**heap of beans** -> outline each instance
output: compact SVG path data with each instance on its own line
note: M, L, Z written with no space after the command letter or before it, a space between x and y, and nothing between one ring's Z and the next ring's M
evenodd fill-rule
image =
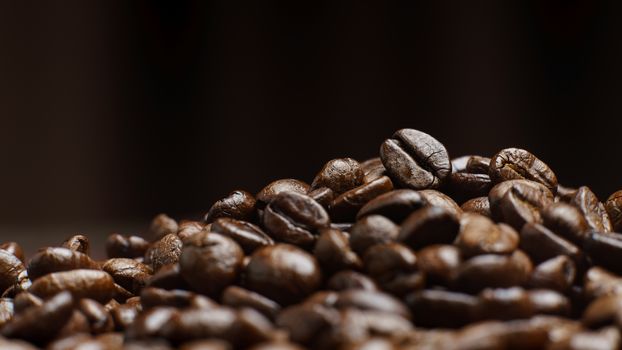
M115 234L108 237L105 261L94 261L89 255L89 240L80 234L69 238L57 247L42 248L26 262L20 246L11 241L0 246L0 348L5 349L160 349L410 349L617 349L621 346L622 308L622 233L622 205L622 191L615 192L603 204L588 187L568 188L559 184L556 175L543 161L524 149L506 148L489 158L475 155L451 159L444 146L430 135L411 129L401 129L380 145L380 157L361 162L348 158L329 160L309 184L296 179L278 179L254 194L238 189L212 205L202 221L176 221L164 215L156 216L145 238Z

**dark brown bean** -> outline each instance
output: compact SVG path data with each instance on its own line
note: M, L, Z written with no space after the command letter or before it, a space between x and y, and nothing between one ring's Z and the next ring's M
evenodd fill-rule
M585 240L583 247L585 252L588 254L595 264L602 266L615 273L622 273L622 259L619 258L622 254L622 234L614 233L605 234L596 232L591 232Z
M417 261L415 254L406 246L396 243L386 243L384 244L377 244L369 248L363 257L364 266L369 275L376 281L381 288L395 295L401 296L412 291L422 288L424 283L424 279L423 274L419 272L416 265Z
M151 276L152 270L149 266L136 261L137 260L126 258L114 258L108 260L102 265L102 269L110 274L116 283L135 294L139 293L143 286L144 287Z
M498 213L501 215L495 218L507 223L519 231L525 223L542 223L541 211L546 207L553 203L553 197L550 191L543 186L535 186L537 183L518 182L511 186L498 203ZM496 213L493 209L493 215Z
M148 248L149 244L146 240L138 236L130 236L126 237L116 233L109 236L106 242L106 251L108 258L135 258L144 256Z
M37 296L44 298L50 297L62 291L69 291L73 295L75 299L90 298L103 303L108 302L116 292L113 278L107 273L103 271L80 269L75 270L50 273L36 280L29 289L30 292Z
M356 222L352 227L350 231L350 243L353 250L359 254L364 254L367 249L372 246L379 243L388 243L396 240L399 233L399 227L390 220L380 215L371 215L363 218Z
M152 221L148 230L149 236L154 240L158 240L165 236L169 234L176 234L178 230L178 225L176 221L165 214L158 214Z
M598 199L594 193L586 186L582 186L577 191L574 197L571 199L570 204L579 209L585 218L587 224L590 229L600 232L612 232L612 225L610 219L604 206Z
M590 299L592 299L607 295L622 295L622 277L614 274L600 267L596 266L589 269L584 276L584 288L586 296Z
M460 251L458 248L452 245L431 245L417 252L417 263L418 267L425 275L427 281L435 284L448 285L454 278L459 266L462 264L462 259Z
M517 249L519 241L519 236L517 232L509 226L502 223L498 225L487 217L473 213L464 213L460 219L460 229L455 243L460 249L463 256L468 258L475 255L488 254L509 254Z
M14 242L6 242L0 244L0 250L3 250L8 252L12 254L20 260L20 261L25 262L25 256L22 248L18 243Z
M548 188L552 193L556 193L558 183L557 178L553 171L542 161L526 150L515 148L508 148L500 151L491 158L489 169L491 179L496 183L508 180L521 179L526 179L540 183Z
M155 242L149 247L145 253L144 263L150 265L154 271L158 271L162 266L177 263L181 254L182 246L182 242L176 234L167 234L159 240Z
M68 249L89 255L90 251L90 245L88 237L78 234L68 238L62 242L61 247L68 248Z
M222 235L230 238L240 245L246 254L251 254L256 248L274 244L274 241L259 227L251 223L239 220L228 218L219 218L214 221L211 226L211 231L222 234Z
M316 176L311 186L314 189L321 187L327 187L334 191L335 193L340 194L359 186L363 183L364 173L359 164L356 160L349 158L339 158L327 162Z
M32 257L28 266L28 273L30 278L34 280L49 273L55 272L66 271L76 269L99 269L99 265L95 262L87 255L83 253L65 248L45 248Z
M577 246L563 238L558 236L542 225L529 223L525 224L520 234L520 248L529 254L536 264L560 255L564 255L568 256L577 263L581 261L583 255L581 251Z
M177 235L182 241L191 236L203 230L205 226L201 222L197 221L183 221L179 223L179 227Z
M16 313L20 313L32 306L38 306L42 305L43 301L42 299L26 291L18 293L14 300L14 309Z
M270 203L279 193L287 191L291 191L303 194L308 194L310 187L307 183L296 179L280 179L275 181L274 181L264 187L256 196L257 201L261 203L262 207Z
M491 215L490 205L488 197L481 197L473 198L469 200L462 204L461 209L465 212L472 212L489 217L493 216Z
M433 206L429 206L420 209L411 214L402 224L397 240L404 243L415 249L418 249L431 244L439 244L450 243L456 238L460 226L458 217L453 213L441 207Z
M462 293L439 290L432 290L431 289L416 292L408 296L406 300L414 315L416 324L425 327L432 327L455 328L463 326L478 319L479 317L479 301L477 297Z
M559 202L548 205L542 212L543 224L552 231L558 235L576 244L582 244L588 233L588 226L586 221L581 212L575 207L569 204L563 202Z
M183 278L181 274L180 265L177 263L163 266L154 274L151 277L147 282L148 286L165 289L177 289L175 288L189 289L189 287Z
M359 211L357 215L357 219L371 215L382 215L396 222L401 222L413 212L421 208L427 204L427 200L418 192L410 189L398 189L380 195L365 204Z
M14 255L5 250L0 250L0 291L4 291L8 288L18 284L22 289L26 289L30 286L30 281L28 277L28 273L22 262Z
M114 328L112 317L109 312L105 309L103 305L96 301L91 299L83 298L78 303L78 308L87 319L89 323L90 327L90 331L96 334L111 332Z
M536 266L531 276L530 285L536 288L543 288L550 289L562 292L566 292L572 285L575 280L576 274L576 270L575 263L568 256L560 255L545 261Z
M326 285L328 289L338 291L346 290L350 289L365 290L374 291L378 290L376 283L369 277L361 273L349 270L343 270L334 274L328 281Z
M270 319L275 319L278 314L281 310L281 306L272 300L269 299L262 295L246 289L235 286L231 286L224 290L222 297L222 304L225 305L236 308L241 308L248 307L257 310Z
M557 291L546 289L535 289L528 291L528 296L534 312L534 314L568 316L570 315L571 307L569 299L565 296Z
M511 256L489 254L476 256L464 262L460 267L456 275L455 287L461 290L472 292L476 292L486 288L504 288L523 285L527 283L533 269L533 265L527 256L518 249Z
M386 170L383 164L381 159L379 157L375 158L369 159L359 164L364 173L363 183L367 183L372 181L382 176L386 176Z
M375 291L357 290L351 289L340 292L334 304L334 307L340 309L355 308L361 310L380 311L399 315L407 319L411 319L411 314L406 305L399 300L392 296L383 292Z
M605 204L605 208L607 212L611 222L613 230L617 232L622 232L622 189L610 195Z
M216 219L222 217L229 217L235 219L247 221L252 221L256 212L256 200L250 193L242 190L237 190L232 192L226 197L218 201L213 205L205 216L204 220L208 223L210 223Z
M334 192L330 188L326 187L321 187L310 191L306 194L325 208L328 208L330 204L336 196Z
M331 217L336 221L347 221L354 220L357 213L363 206L371 200L383 194L393 190L393 185L389 177L384 176L343 193L334 199L329 206Z
M330 229L323 229L316 243L314 250L314 255L324 270L328 272L333 272L345 269L358 269L362 267L362 262L358 256L350 247L350 243L348 235L340 230Z
M428 203L428 205L433 206L441 207L458 217L462 214L462 210L458 204L449 196L439 191L430 189L418 191Z

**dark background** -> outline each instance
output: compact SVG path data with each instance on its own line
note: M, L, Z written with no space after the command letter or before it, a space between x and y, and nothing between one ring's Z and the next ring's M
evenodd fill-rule
M511 145L531 150L554 169L563 185L588 185L602 198L622 187L619 134L622 108L622 2L570 1L501 1L457 2L450 6L431 1L387 2L336 1L316 2L268 1L71 1L62 2L2 2L0 11L0 240L18 240L30 246L56 243L75 231L101 237L114 230L129 234L142 230L153 215L164 211L178 218L199 218L216 199L239 187L254 192L273 179L291 177L309 181L327 159L348 156L361 159L377 155L380 142L398 128L411 127L426 131L444 143L452 156L474 153L488 155Z

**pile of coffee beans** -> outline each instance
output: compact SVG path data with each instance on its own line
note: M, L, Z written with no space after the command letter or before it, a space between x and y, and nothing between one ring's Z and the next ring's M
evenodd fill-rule
M188 349L284 349L619 349L622 343L622 233L622 199L622 190L611 195L603 204L588 187L570 188L561 185L551 167L530 152L516 148L503 149L490 157L471 155L451 159L444 146L430 135L413 129L401 129L381 144L379 157L360 162L350 158L329 160L309 183L296 179L279 179L267 185L255 195L238 189L213 204L203 219L177 221L163 214L156 217L144 237L113 234L106 241L107 260L97 261L90 257L89 239L82 235L72 236L58 246L43 248L26 260L18 243L8 242L0 245L0 349Z

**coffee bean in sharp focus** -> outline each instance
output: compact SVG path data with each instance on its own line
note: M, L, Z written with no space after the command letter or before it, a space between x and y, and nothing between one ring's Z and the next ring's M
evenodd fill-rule
M302 181L295 179L281 179L272 182L264 187L256 196L256 199L259 205L263 208L273 200L279 193L287 191L291 191L303 194L307 194L310 190L310 186L306 183Z
M371 182L362 185L346 192L338 196L330 203L329 208L332 220L339 221L353 221L358 212L366 203L380 195L388 192L393 189L393 185L389 177L383 176Z
M363 180L364 174L362 169L357 161L351 158L340 158L338 159L333 159L325 164L312 182L311 188L315 189L321 187L327 187L334 191L335 193L340 194L363 184Z
M150 245L145 254L144 262L151 265L153 271L159 270L162 266L177 263L181 254L182 246L182 242L176 234L167 234L159 240Z
M408 189L398 189L380 195L365 204L359 211L357 215L357 220L370 215L382 215L392 220L397 223L400 223L413 212L427 205L427 201L419 192Z
M585 218L588 226L591 230L602 232L612 232L612 227L610 219L604 206L590 189L585 186L581 186L569 203L579 209Z
M273 239L269 236L259 227L251 223L245 221L228 218L218 218L211 224L211 231L218 233L230 238L240 245L246 254L251 254L256 248L274 244Z
M461 206L462 212L471 212L475 213L489 217L492 217L489 200L487 196L485 197L479 197L473 198L465 202Z
M542 223L541 211L547 206L553 203L553 195L546 187L536 182L523 180L515 180L507 188L500 198L496 198L495 188L492 189L489 195L493 217L496 221L502 221L510 225L519 231L525 223ZM504 182L494 187L501 187L506 183Z
M252 221L256 213L256 200L249 192L241 190L237 190L232 192L226 197L214 203L204 218L205 222L210 223L216 219L222 217L228 217L240 220Z
M451 175L451 163L447 152L444 146L430 135L414 129L402 129L393 134L392 138L385 140L380 149L380 156L383 164L392 178L402 185L416 190L430 188L437 188Z
M622 232L622 189L610 195L605 204L605 208L611 221L612 227L615 232Z
M270 204L266 207L263 218L263 222L270 235L277 241L294 244L302 246L310 246L315 240L319 229L326 228L330 225L331 220L326 210L309 196L293 192L282 192L277 195Z
M539 183L547 187L552 194L556 193L558 183L556 175L546 164L529 152L525 150L517 148L508 148L500 151L491 158L489 170L491 179L496 183L508 180L523 179L534 181Z
M147 265L139 262L133 259L125 258L113 258L108 260L102 265L102 269L110 274L113 278L115 282L127 290L135 294L139 293L141 289L145 286L152 274L152 269Z
M68 248L68 249L89 255L90 251L90 245L88 237L78 234L68 238L62 242L61 247Z

